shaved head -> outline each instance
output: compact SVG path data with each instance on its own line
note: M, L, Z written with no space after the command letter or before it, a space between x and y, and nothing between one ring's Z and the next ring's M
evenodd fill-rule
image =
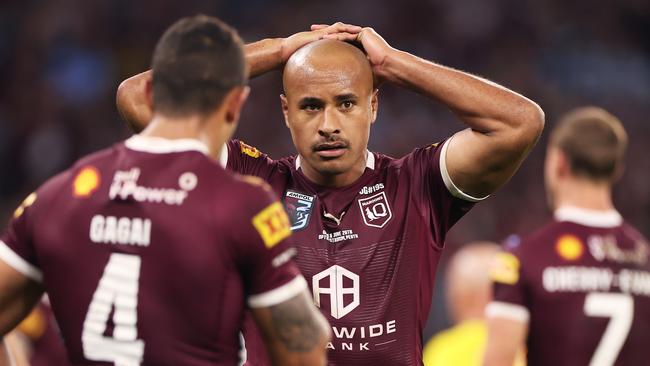
M327 80L333 81L337 80L343 84L353 83L366 87L371 91L373 87L373 75L371 65L363 51L349 43L336 40L323 39L309 44L301 48L291 56L285 66L283 76L283 82L285 93L291 93L296 83L302 84Z

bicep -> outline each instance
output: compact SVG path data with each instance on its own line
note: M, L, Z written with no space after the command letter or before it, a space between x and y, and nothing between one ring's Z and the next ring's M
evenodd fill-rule
M43 292L42 286L37 282L23 274L17 271L2 260L0 260L0 336L5 335L15 327L22 319L26 317L41 297Z
M488 317L487 321L488 327L488 337L483 366L502 365L513 365L518 352L524 349L526 336L528 331L528 323L523 321L498 317Z
M257 308L252 309L253 318L261 332L272 360L276 365L324 365L326 360L325 354L328 335L328 327L326 321L314 305L306 290L288 300L273 306Z
M449 142L446 154L446 165L451 180L464 192L472 196L481 197L489 195L506 182L516 171L527 154L529 149L519 147L516 142L504 143L503 139L495 139L489 134L468 128L455 134ZM516 139L516 135L510 138Z

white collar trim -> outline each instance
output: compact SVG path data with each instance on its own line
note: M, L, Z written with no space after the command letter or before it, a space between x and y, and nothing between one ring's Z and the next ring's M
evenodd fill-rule
M623 221L622 216L615 210L602 211L586 209L573 206L562 206L554 212L555 221L565 221L572 222L586 226L594 227L607 228L616 227L621 225Z
M374 153L373 153L368 150L366 150L366 167L372 170L376 169L375 168L375 158ZM296 158L295 165L296 170L298 170L301 166L301 157L299 154Z
M191 151L197 151L207 155L209 151L207 146L199 140L193 139L167 139L159 137L135 135L125 141L126 147L132 150L157 154Z
M145 136L139 135L135 135L125 141L125 146L131 150L157 154L174 153L179 152L196 151L208 155L209 151L208 147L202 142L196 139L167 139L159 137ZM227 164L228 156L228 149L225 143L220 154L219 164L225 168Z

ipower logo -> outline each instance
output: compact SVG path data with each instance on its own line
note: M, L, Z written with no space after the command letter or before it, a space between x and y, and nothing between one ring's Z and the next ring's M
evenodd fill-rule
M333 318L338 320L349 314L360 305L360 276L338 265L335 265L313 276L312 281L313 296L315 304L321 308L321 298L329 295L330 313ZM396 320L390 320L377 324L354 324L354 326L342 326L338 325L332 321L333 341L328 343L327 348L332 350L349 351L369 351L375 347L380 347L397 341L396 337L397 325Z

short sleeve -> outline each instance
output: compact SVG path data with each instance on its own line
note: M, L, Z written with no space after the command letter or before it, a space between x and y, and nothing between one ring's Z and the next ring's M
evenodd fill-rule
M456 222L470 210L474 204L486 198L479 198L473 197L461 191L452 181L446 168L446 151L450 138L442 142L416 149L402 159L402 169L406 169L408 175L414 177L410 180L416 200L424 205L423 210L429 213L431 220L431 226L434 230L436 242L442 247L446 234Z
M256 148L245 143L239 140L231 140L226 143L226 147L221 154L221 164L230 170L242 174L255 176L268 180L276 168L276 164L273 160Z
M505 251L497 254L490 272L490 276L493 284L493 300L486 308L486 316L494 318L505 318L522 322L528 322L530 315L528 308L529 304L528 299L526 280L522 274L521 261L519 256L514 252L507 252Z
M37 282L42 282L42 273L39 266L33 239L33 220L34 212L37 208L37 193L31 193L21 204L15 211L5 232L0 237L0 259L17 271Z
M236 235L235 246L236 260L243 279L249 306L254 308L272 306L288 300L306 289L307 285L299 270L292 260L296 253L296 249L289 245L291 231L288 217L282 205L274 196L269 188L262 188L266 183L259 183L247 196L248 213L244 217L241 229Z

